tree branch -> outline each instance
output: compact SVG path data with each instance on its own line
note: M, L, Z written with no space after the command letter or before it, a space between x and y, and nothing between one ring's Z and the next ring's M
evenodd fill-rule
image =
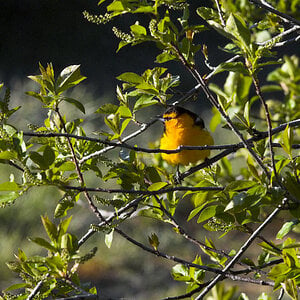
M82 192L95 192L114 193L131 194L148 195L150 196L162 194L177 191L220 191L224 190L224 187L213 186L201 187L175 186L177 187L166 188L154 191L142 190L134 190L116 189L94 188L83 187L77 186L60 186L60 188L67 190L76 190Z
M290 21L290 22L300 26L300 21L286 14L279 11L274 8L269 4L265 4L261 1L257 0L249 0L249 2L251 2L264 9L282 18L282 19Z
M90 141L108 146L110 146L101 150L97 152L93 152L91 156L87 156L78 161L81 163L90 158L100 155L99 152L103 150L108 148L113 149L117 147L120 148L124 148L138 152L153 153L164 153L171 154L180 152L184 150L217 150L232 149L234 153L238 149L245 147L244 144L240 142L241 143L222 145L217 145L195 146L180 146L176 149L172 150L162 149L152 149L130 145L123 141L131 139L132 135L125 137L122 142L114 142L106 140L102 140L98 138L94 138L85 136L80 136L72 134L65 133L49 132L45 133L35 132L23 132L23 136L46 137L66 137L82 140ZM300 119L297 119L290 122L284 123L272 129L271 134L273 135L282 131L285 130L286 126L289 125L289 127L296 127L300 126ZM252 142L258 141L264 139L268 136L268 132L257 132L255 136L246 140L251 146ZM276 143L276 147L280 147L280 144ZM298 147L297 143L294 148Z
M239 250L233 258L226 266L223 270L224 273L230 270L240 258L260 233L273 219L281 210L281 209L286 203L288 198L284 198L280 206L275 209L265 220L251 235L247 240L240 248ZM198 296L196 300L204 299L203 298L213 287L216 283L224 278L223 274L219 274L210 282Z

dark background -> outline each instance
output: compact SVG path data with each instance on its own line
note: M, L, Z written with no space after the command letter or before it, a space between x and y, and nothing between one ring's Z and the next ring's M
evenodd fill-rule
M27 75L38 73L38 63L41 62L44 66L51 61L57 73L67 66L73 64L80 64L82 73L89 78L84 84L91 84L95 90L96 96L100 96L104 93L110 93L114 91L117 83L116 76L126 71L141 73L146 69L154 67L155 56L159 53L153 44L147 43L133 47L129 46L116 53L119 41L113 34L111 30L113 25L129 33L129 26L138 18L144 18L137 15L131 16L127 15L107 24L96 25L89 22L83 17L84 9L93 14L105 13L97 5L98 0L45 0L41 1L31 0L24 1L14 0L2 1L0 13L0 81L9 84L12 78L19 78L25 80ZM208 43L210 56L213 64L215 56L219 62L225 57L216 56L217 45L227 43L219 35L213 36L211 32L203 32L199 38ZM176 63L172 62L167 65L173 74L182 73L183 88L191 89L195 83L187 72L182 72L183 67ZM199 22L199 17L195 14L196 21ZM210 71L205 68L203 73Z
M112 33L111 29L113 25L119 25L114 22L106 25L96 25L89 22L82 16L84 10L97 14L99 13L98 1L74 0L61 0L25 1L11 0L2 2L0 13L0 81L8 84L13 77L25 78L26 76L38 72L38 63L41 62L44 66L51 61L57 73L70 64L80 64L83 74L88 77L88 83L95 85L96 93L100 95L106 91L114 90L116 82L114 78L126 70L141 72L146 68L146 58L151 61L155 49L149 45L141 46L143 55L136 55L141 51L133 48L129 56L128 51L122 51L116 55L116 51L119 41ZM119 26L123 25L121 20Z
M112 26L116 26L125 32L129 32L129 27L136 19L144 17L137 15L131 16L127 15L121 16L117 20L104 25L96 25L89 22L83 17L84 9L93 14L105 13L97 6L98 0L45 0L41 1L33 0L22 1L16 0L10 0L1 2L0 17L0 81L7 85L12 78L26 79L27 75L38 73L38 63L46 64L52 61L55 71L59 72L65 67L72 64L80 64L82 73L89 78L84 84L91 84L95 90L97 96L101 96L101 94L114 91L118 81L114 78L123 72L131 71L141 73L148 68L152 68L158 64L152 63L159 52L152 43L146 43L134 47L128 46L116 53L119 41L113 34L111 30ZM218 49L218 46L225 46L227 41L213 31L203 32L196 37L200 43L204 40L208 47L210 63L215 66L229 56ZM177 63L172 62L166 65L173 74L181 74L184 90L192 88L195 83L187 72ZM279 50L279 57L283 54L297 54L298 47L290 46ZM196 63L202 75L210 71L204 66L199 65L203 58L198 54L199 59ZM198 23L200 19L197 15L193 15L191 19ZM218 81L224 79L223 73L213 79ZM198 7L202 4L195 1L192 6Z

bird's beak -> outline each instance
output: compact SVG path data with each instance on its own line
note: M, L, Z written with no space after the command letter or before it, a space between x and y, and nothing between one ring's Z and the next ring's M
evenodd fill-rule
M162 115L158 115L160 116L157 116L157 120L161 121L161 122L165 123L165 120Z

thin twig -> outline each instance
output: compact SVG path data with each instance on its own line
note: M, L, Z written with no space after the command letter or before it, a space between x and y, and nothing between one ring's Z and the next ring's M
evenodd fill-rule
M132 190L116 189L96 188L92 188L76 186L60 186L60 188L67 190L76 190L82 192L93 192L114 193L130 194L149 195L156 195L163 194L176 191L220 191L224 190L224 187L216 186L197 187L179 186L168 188L153 191L145 190Z
M300 35L294 38L289 39L281 42L276 43L274 46L275 47L279 47L286 46L288 44L300 41Z
M274 8L269 4L265 4L260 1L256 0L248 0L251 2L272 13L280 17L285 20L287 20L295 24L300 25L300 21L286 14L279 11Z
M169 219L170 220L170 224L175 227L180 234L185 238L196 245L200 247L202 247L207 250L212 251L218 254L225 256L229 259L231 259L231 255L230 257L226 252L222 250L218 250L214 248L212 248L208 246L204 243L192 237L179 225L175 219L164 206L161 201L159 197L156 195L154 196L159 205L160 205L160 209L164 212Z
M300 26L295 25L295 26L284 31L270 39L266 41L259 43L260 42L255 43L259 46L264 46L269 43L273 43L272 42L282 38L285 36L290 34L300 29ZM273 46L276 47L280 46L280 43L277 43ZM293 39L291 40L296 40L297 38ZM281 42L284 43L286 42Z
M121 144L137 136L143 132L151 126L156 122L159 120L157 119L155 119L147 123L142 124L141 128L138 130L129 135L122 139L122 142L117 143L119 144ZM117 144L114 144L116 143L109 145L107 142L108 147L105 148L95 152L82 158L79 162L80 164L84 162L93 157L102 155L104 153L117 147Z
M272 142L272 125L270 117L270 114L268 106L263 98L258 80L258 78L254 75L253 74L252 78L255 88L256 93L264 109L267 123L268 131L269 144L270 154L273 172L274 172L274 175L278 183L280 181L279 177L277 173L275 162L273 147Z
M48 272L45 277L41 280L38 283L27 298L25 299L28 300L32 300L37 294L41 288L43 284L44 281L48 278L50 274Z
M218 67L214 67L214 70L212 72L205 76L205 80L207 81L212 77L216 74L215 73L218 69ZM242 55L236 55L231 58L225 61L225 63L228 63L233 62L242 57L240 56ZM201 85L200 84L196 85L199 86L200 89Z
M114 218L118 217L131 208L135 208L144 198L144 195L133 200L117 211L104 221L103 221L96 225L99 227L100 227L104 226L111 222ZM97 232L93 229L89 229L87 233L83 236L81 238L78 242L78 245L79 247L83 244L93 235Z
M260 233L272 220L281 210L281 209L286 203L288 198L284 198L280 206L275 209L274 210L265 220L251 235L247 240L240 248L239 250L233 258L226 266L223 270L224 274L225 273L231 269L240 258L243 254L253 242ZM217 282L223 279L225 277L221 274L219 274L210 282L198 296L196 300L204 299L202 298L215 286Z
M73 283L70 279L66 278L60 278L60 280L61 280L72 287L74 291L75 290L76 290L81 294L77 295L74 295L67 298L60 298L63 299L78 299L83 298L81 299L90 298L95 298L98 296L94 294L92 294L87 292L77 285Z
M226 26L223 16L221 8L219 4L219 1L217 0L215 0L215 2L218 12L221 23L224 28Z
M282 300L285 292L283 288L281 288L278 296L277 300Z
M168 211L164 206L161 201L159 197L155 194L155 199L156 199L160 206L160 208L166 215L169 219L170 224L175 227L178 232L186 239L203 249L208 250L223 256L230 260L234 257L231 256L223 250L219 250L208 246L204 243L192 237L179 225L175 219ZM238 263L243 266L247 266L246 272L245 270L244 273L250 273L248 272L258 271L253 269L249 266L243 263Z
M282 252L280 248L277 247L273 244L264 238L263 236L259 235L258 234L257 238L264 242L274 249L276 251L281 253ZM246 228L247 231L252 234L253 232L253 230L248 226L246 225L248 224L244 224L243 227Z
M137 241L133 239L123 232L121 230L120 234L126 239L130 242L144 250L160 257L180 263L186 266L193 267L197 268L197 269L215 273L220 275L221 277L230 278L231 280L238 281L248 282L258 284L271 286L275 286L273 282L271 282L261 280L257 280L234 275L226 272L222 271L222 270L203 265L195 264L174 256L171 256L157 250L152 249ZM117 228L114 229L117 230Z
M103 144L108 146L112 149L117 147L120 148L124 148L138 152L153 153L165 153L169 154L178 153L184 150L217 150L232 149L234 153L238 149L245 147L243 143L219 145L192 146L184 145L172 150L162 149L152 149L136 146L129 145L125 142L114 142L106 140L102 140L98 138L94 138L85 136L80 136L72 134L64 133L50 132L46 133L36 132L23 132L23 136L48 137L67 137L76 139L81 140L91 141L96 143ZM282 124L277 127L272 129L271 134L273 135L282 131L285 130L286 126L292 127L296 127L300 126L300 118L295 120ZM251 143L268 137L268 131L264 132L259 132L253 137L246 140L249 145L253 145ZM87 156L82 159L78 162L86 161ZM278 143L274 145L277 147L282 147ZM297 143L291 147L298 148ZM96 151L92 157L97 156ZM123 141L126 139L127 141L127 136Z

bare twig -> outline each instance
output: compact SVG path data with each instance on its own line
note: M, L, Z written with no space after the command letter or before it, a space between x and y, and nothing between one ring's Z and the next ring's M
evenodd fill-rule
M26 300L30 300L34 299L34 298L37 294L41 288L44 282L49 276L51 274L47 273L45 277L46 278L44 278L38 282L38 283L27 298L26 299Z
M67 137L76 139L81 140L91 141L97 143L103 144L109 146L109 147L103 149L112 148L110 149L118 148L124 148L138 152L151 153L165 153L169 154L178 153L184 150L218 150L231 149L233 153L236 150L244 147L243 143L230 144L220 145L192 146L180 146L174 150L160 149L152 149L136 146L129 145L125 142L114 142L106 140L102 140L98 138L94 138L85 136L80 136L72 134L64 133L51 132L46 133L36 132L23 132L23 136L48 137ZM289 127L300 127L300 118L295 120L282 124L277 127L272 129L271 134L273 135L282 131L285 130L286 126L289 125ZM264 132L258 132L255 136L251 138L246 140L248 144L268 137L268 131ZM87 155L85 158L80 160L79 163L86 161ZM92 157L99 155L98 152L94 152ZM274 147L282 147L277 142ZM298 148L298 144L294 144L294 148ZM127 141L127 136L123 141L126 139Z
M110 146L95 152L82 158L79 162L80 163L82 163L91 158L97 156L101 155L104 153L117 147L117 144L121 144L137 136L143 132L151 126L156 122L157 122L157 119L155 119L147 123L142 124L141 128L138 130L129 135L124 138L123 138L122 142L110 144L109 143L105 144Z
M300 21L286 14L279 11L274 8L269 4L264 1L265 3L261 2L263 1L255 0L248 0L251 2L272 13L280 17L285 20L287 20L294 24L296 24L300 26Z
M293 38L280 42L277 43L273 46L275 47L279 47L286 46L286 45L291 43L300 41L300 35L296 36L298 37Z
M83 298L81 299L92 298L97 298L97 295L93 294L87 292L77 285L73 283L70 279L66 278L59 278L67 284L71 286L74 290L78 291L81 294L71 296L66 298L60 298L63 299L78 299Z
M293 27L286 30L282 32L276 36L275 36L269 40L266 41L261 43L255 43L259 46L264 46L269 43L273 43L272 42L282 38L285 36L290 34L294 32L299 30L300 28L300 26L295 25ZM279 42L274 45L274 47L278 47L283 45L289 41L286 41L281 43ZM299 35L298 37L290 40L292 41L297 41L299 39Z
M204 243L192 237L179 225L175 219L168 211L164 206L161 201L160 198L155 195L155 198L159 204L161 209L169 219L170 224L175 227L180 234L185 238L196 245L200 247L202 247L207 250L212 251L221 255L225 256L229 259L231 259L231 255L230 257L226 252L222 250L218 250L214 248L212 248L208 246Z
M199 187L178 186L169 188L162 189L154 191L142 190L134 190L116 189L94 188L83 187L75 186L61 186L62 189L72 190L76 190L82 192L94 192L113 193L132 194L147 195L151 196L152 195L156 195L163 194L176 191L220 191L224 190L224 187L217 186Z
M275 163L273 147L272 142L272 124L271 122L269 110L267 105L264 99L263 99L258 79L254 74L252 77L253 82L255 87L256 93L264 109L267 122L268 132L269 143L270 155L271 159L272 167L276 180L279 182L280 180L278 176Z
M278 296L277 300L282 300L285 292L283 288L281 288Z
M230 270L226 270L226 272L222 271L222 270L202 265L195 264L174 256L171 256L157 250L152 249L137 241L133 239L127 235L123 232L119 233L124 236L123 237L135 245L146 251L156 255L160 257L180 263L186 266L193 267L197 268L197 269L215 273L220 275L220 277L230 278L232 280L236 281L240 281L254 283L263 285L274 286L274 284L275 283L266 281L253 279L234 275L229 273L226 273Z
M219 1L217 0L215 0L215 2L218 12L221 23L224 28L226 25L224 20L223 15L221 8L219 4Z
M205 76L205 80L208 80L215 75L215 73L218 69L218 67L214 67L214 70L212 72ZM231 58L225 61L225 63L228 63L233 62L239 59L240 57L241 59L241 55L236 55ZM201 86L200 84L196 85L199 86L199 90Z
M280 206L275 209L274 210L265 220L251 235L247 240L240 248L239 250L233 258L226 266L223 270L224 274L228 271L233 267L243 254L248 248L260 233L273 219L281 210L281 209L286 203L288 198L284 198ZM219 274L211 281L209 285L206 286L196 299L197 300L203 299L203 298L211 289L216 283L224 278L223 274Z
M98 296L93 294L82 294L80 295L75 295L68 297L61 298L57 298L57 300L77 300L94 299L98 299Z

